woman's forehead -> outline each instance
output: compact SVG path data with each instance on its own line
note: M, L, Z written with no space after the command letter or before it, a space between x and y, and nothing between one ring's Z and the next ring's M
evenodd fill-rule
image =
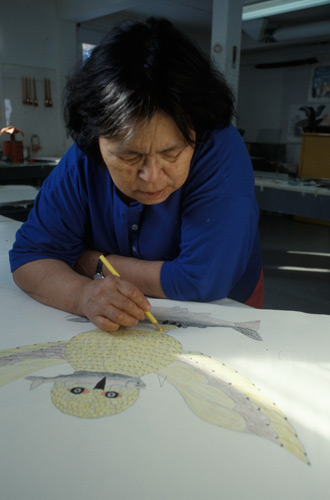
M149 120L142 120L132 125L132 129L126 134L112 138L108 138L109 144L113 146L116 150L130 150L135 152L140 150L142 151L151 149L161 150L172 149L184 145L186 142L181 132L172 118L162 113L157 113Z

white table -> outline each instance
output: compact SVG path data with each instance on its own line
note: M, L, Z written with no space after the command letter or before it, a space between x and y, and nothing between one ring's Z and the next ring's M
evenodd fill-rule
M0 214L6 216L13 217L20 220L26 220L27 216L33 205L36 197L38 193L38 189L32 186L24 185L0 185Z
M8 218L0 215L0 287L4 287L5 289L8 287L15 287L13 282L12 277L9 266L9 258L8 253L13 243L15 236L16 232L20 227L22 223Z
M20 185L0 185L0 205L23 204L27 204L33 202L35 198L38 193L38 189L32 186Z
M258 203L260 209L303 217L329 221L330 219L330 188L320 187L317 182L306 183L303 179L291 179L287 176L279 174L278 177L274 176L270 176L270 174L255 171L255 190ZM330 178L328 183L330 186Z
M0 222L9 222L13 221L13 220L5 216L1 215L0 216Z
M0 303L1 325L0 348L0 396L1 450L0 479L2 500L70 499L161 500L169 499L198 500L205 498L209 500L279 500L329 500L330 434L330 407L329 398L330 376L330 317L283 311L263 311L242 307L152 300L153 311L158 320L165 318L194 325L169 330L165 340L146 322L133 343L134 333L123 332L112 335L93 331L93 325L62 311L41 305L16 288L12 282L5 257L19 223L4 221L0 223L1 241L8 240L0 249ZM123 411L110 416L100 417L104 400L110 409L124 402L129 390L133 391L131 404ZM68 412L91 411L93 418L70 416ZM85 404L83 399L96 395L100 399ZM201 328L197 326L212 322L219 326ZM249 331L260 334L262 341L255 340ZM237 323L261 321L249 327ZM122 398L107 397L117 392ZM76 405L74 397L83 402Z

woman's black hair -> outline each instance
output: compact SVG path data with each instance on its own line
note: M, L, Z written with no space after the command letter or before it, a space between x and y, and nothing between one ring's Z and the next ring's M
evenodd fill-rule
M65 100L64 114L67 127L74 141L87 153L95 157L99 155L98 138L103 135L112 138L129 134L140 120L150 120L156 112L164 112L173 119L188 143L192 144L191 130L196 131L196 137L200 138L206 131L218 127L226 127L230 122L234 109L234 100L232 92L221 75L190 40L165 19L150 18L145 21L128 22L115 27L92 52L85 64L76 69L66 85L64 96Z

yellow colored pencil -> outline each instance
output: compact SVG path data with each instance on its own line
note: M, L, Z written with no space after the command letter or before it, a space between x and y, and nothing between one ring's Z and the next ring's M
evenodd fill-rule
M105 257L104 255L100 255L100 259L110 272L112 274L118 277L120 277L119 273L115 270L115 269ZM161 327L157 321L151 313L147 311L144 311L144 312L146 316L152 324L154 324L161 333L163 331Z

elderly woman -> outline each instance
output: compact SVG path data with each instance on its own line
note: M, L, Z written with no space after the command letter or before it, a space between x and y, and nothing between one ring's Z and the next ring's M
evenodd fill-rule
M254 177L249 157L240 135L230 123L233 112L233 96L222 76L189 40L166 20L150 20L123 24L113 30L94 50L85 64L77 69L67 84L65 95L65 114L67 126L75 143L44 183L27 221L20 229L10 255L11 266L16 284L39 302L88 318L103 330L113 331L122 326L134 326L151 307L145 296L192 301L212 301L226 297L258 307L262 306L262 267L258 227L258 209L254 193ZM121 276L111 276L98 258L103 253Z

